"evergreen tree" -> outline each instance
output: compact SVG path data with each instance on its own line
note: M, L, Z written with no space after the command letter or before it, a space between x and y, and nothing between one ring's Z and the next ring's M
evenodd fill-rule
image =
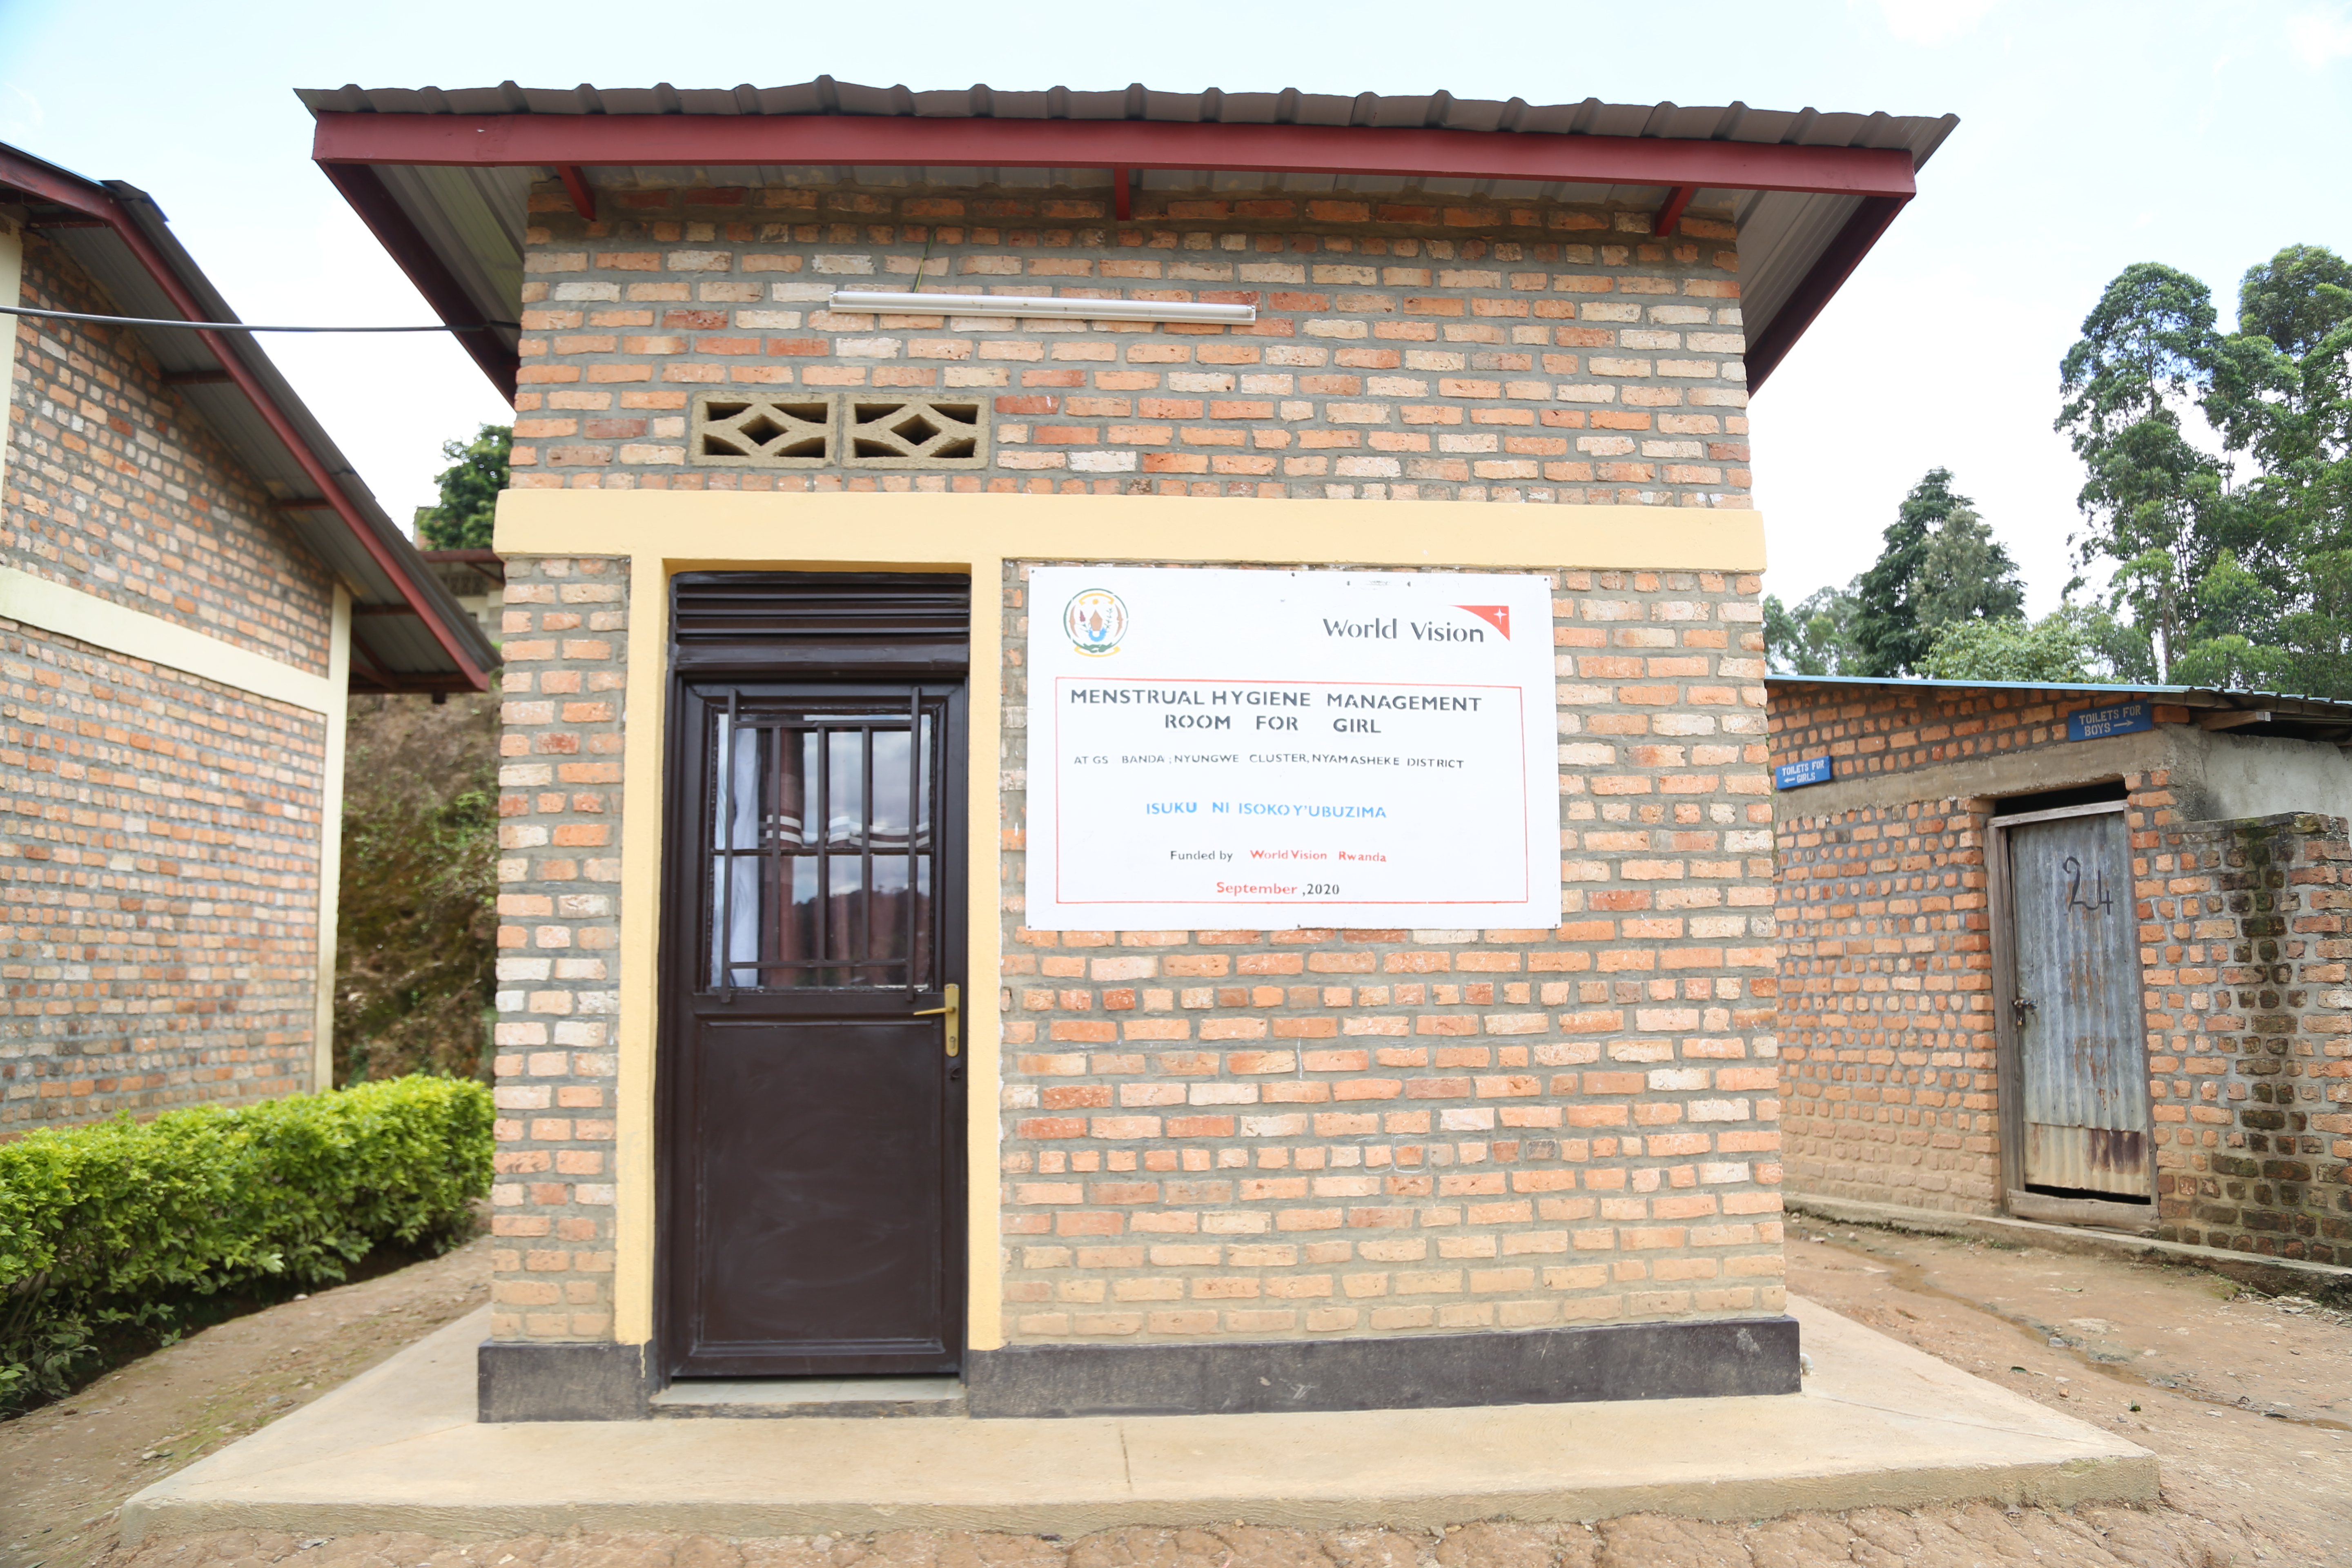
M1934 640L1954 623L2002 621L2021 615L2024 593L2017 564L1969 504L1963 499L1931 534L1912 589L1920 626L1933 647Z
M1972 501L1951 489L1951 471L1940 467L1930 469L1908 493L1885 533L1879 560L1853 584L1856 605L1853 627L1855 673L1882 677L1902 676L1921 670L1942 626L1958 620L1998 621L2019 614L2023 594L2015 563L1975 510Z
M484 424L471 442L444 441L443 456L453 463L438 476L439 503L419 510L415 519L421 547L431 550L490 549L498 494L509 486L511 427Z

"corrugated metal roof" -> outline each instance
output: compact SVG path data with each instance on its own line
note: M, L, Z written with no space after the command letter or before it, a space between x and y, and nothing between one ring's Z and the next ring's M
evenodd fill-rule
M2136 697L2163 698L2184 707L2232 711L2270 710L2282 721L2352 728L2352 701L2288 693L2157 684L2129 685L1775 674L1765 677L1766 687L1809 685L1924 689L2012 691L2097 696L2124 700Z
M1116 90L879 88L819 79L786 87L525 89L510 81L480 89L302 89L297 95L314 113L646 115L826 115L1280 124L1603 136L1901 150L1922 167L1958 124L1958 117L1757 110L1745 105L1614 104L1593 99L1551 106L1436 94L1403 95L1153 90L1139 83ZM532 168L464 169L378 165L386 186L466 288L481 321L511 320L521 279L521 237ZM1751 342L1760 337L1863 202L1853 195L1702 189L1692 206L1728 214L1739 229L1743 314ZM751 167L591 168L597 185L858 184L1108 188L1107 169ZM1145 172L1143 190L1339 191L1663 205L1664 188L1202 170Z
M412 562L416 596L461 638L485 670L499 663L496 647L415 552L414 547L251 334L224 334L226 348L253 376L388 552ZM296 457L237 385L191 382L173 388L231 447L273 500L295 500L315 495L315 487ZM165 319L183 317L170 294L110 227L57 226L42 230L100 286L122 315ZM323 509L278 513L289 531L354 590L356 605L396 605L412 602L336 512ZM159 206L145 193L123 182L83 182L109 192L169 265L173 277L198 303L204 321L240 320L180 244ZM417 616L403 615L366 616L362 636L377 663L395 676L436 679L460 675L458 666ZM131 328L165 373L215 370L213 351L194 331L167 328Z

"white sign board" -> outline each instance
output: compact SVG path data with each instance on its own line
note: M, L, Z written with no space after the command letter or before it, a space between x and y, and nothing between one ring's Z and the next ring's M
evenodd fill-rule
M1054 567L1030 573L1026 927L1040 930L1292 929L1307 926L1542 928L1560 915L1558 746L1549 585L1527 575Z

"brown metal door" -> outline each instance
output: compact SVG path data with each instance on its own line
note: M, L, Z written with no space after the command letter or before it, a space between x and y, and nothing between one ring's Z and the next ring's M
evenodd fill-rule
M677 718L665 968L664 1344L673 1377L953 1373L960 1368L963 1301L963 1058L948 1053L949 986L961 987L962 686L946 681L828 685L684 679Z
M2122 814L2111 812L2022 824L2010 830L2011 882L2017 992L2012 1000L2019 1044L2022 1181L2029 1191L2069 1197L2145 1200L2153 1194L2149 1164L2150 1107L2137 933L2127 832Z

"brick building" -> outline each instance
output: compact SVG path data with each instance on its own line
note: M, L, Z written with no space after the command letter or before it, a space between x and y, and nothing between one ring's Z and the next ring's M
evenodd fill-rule
M514 487L502 500L506 709L496 1326L480 1361L486 1417L606 1416L764 1394L729 1380L854 1373L958 1376L976 1414L1326 1408L1793 1390L1797 1342L1782 1305L1771 842L1747 400L1899 210L1950 120L1269 94L912 92L820 82L761 91L311 91L316 157L446 321L520 323L466 338L518 411ZM1156 904L1085 921L1057 900L1129 834L1064 829L1088 801L1053 741L1108 679L1047 669L1159 636L1120 598L1184 600L1205 628L1169 654L1226 668L1282 629L1222 605L1427 589L1449 600L1423 635L1497 659L1535 649L1532 813L1463 816L1411 844L1524 842L1534 859L1512 898L1403 896L1318 922L1263 902L1299 889L1237 879L1199 920ZM1395 669L1402 616L1363 619L1364 668ZM1330 756L1250 755L1303 791Z
M1775 678L1769 684L1780 858L1780 1029L1786 1183L1793 1194L1922 1209L2099 1225L2188 1243L2319 1262L2352 1263L2352 925L2350 704L2248 692Z
M192 1103L268 1097L328 1082L345 693L484 689L495 653L439 586L248 334L72 320L70 314L214 321L236 320L143 194L121 183L97 184L0 146L0 290L9 345L0 431L0 780L7 807L0 835L0 1138L39 1126Z

